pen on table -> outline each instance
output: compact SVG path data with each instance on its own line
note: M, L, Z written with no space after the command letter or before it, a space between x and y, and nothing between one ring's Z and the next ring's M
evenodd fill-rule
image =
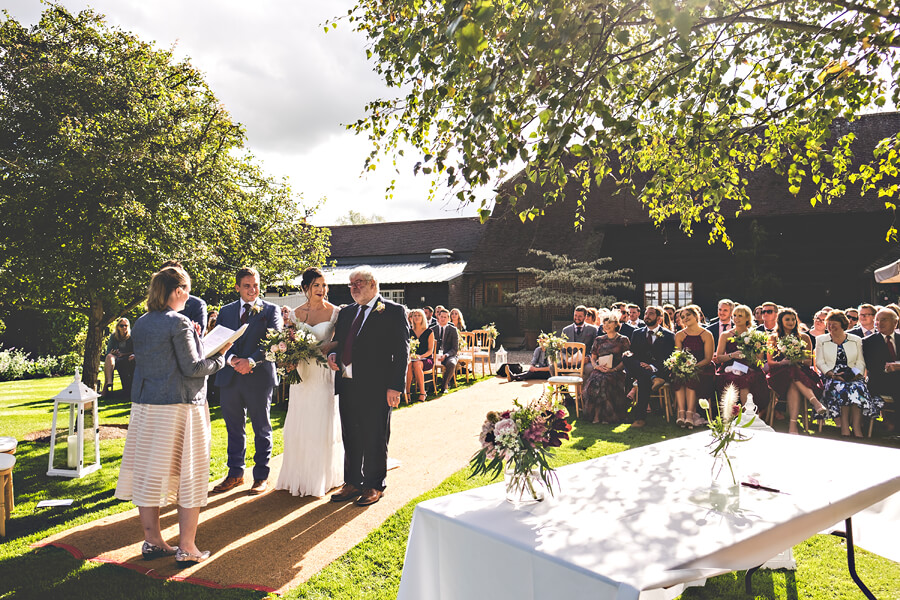
M770 487L764 486L758 483L742 482L741 485L749 488L756 489L778 493L785 493L778 489Z

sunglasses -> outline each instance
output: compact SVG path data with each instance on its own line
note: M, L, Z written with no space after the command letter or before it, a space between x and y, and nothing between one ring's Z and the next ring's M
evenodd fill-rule
M847 314L848 320L854 321L858 321L859 319L859 317L856 317L848 315Z
M775 310L769 309L761 310L762 314L774 314L775 312Z

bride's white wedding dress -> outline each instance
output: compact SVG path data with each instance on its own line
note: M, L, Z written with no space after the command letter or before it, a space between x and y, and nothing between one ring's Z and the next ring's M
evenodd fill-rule
M343 483L343 466L344 452L342 442L338 403L334 393L334 373L328 366L304 362L297 368L302 382L290 386L288 410L283 429L283 439L284 449L282 467L275 488L289 490L293 496L324 496L327 492ZM336 306L331 319L311 327L303 323L296 323L297 328L309 330L319 341L331 341L339 310Z

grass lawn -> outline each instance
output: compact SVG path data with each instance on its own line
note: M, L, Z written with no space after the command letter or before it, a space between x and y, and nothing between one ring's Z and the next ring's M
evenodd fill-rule
M31 550L30 545L52 534L101 517L131 509L133 505L112 498L125 439L112 439L101 442L101 471L77 480L46 476L48 443L20 441L15 472L16 508L7 526L8 537L0 545L0 598L260 598L266 594L241 590L219 590L183 583L158 581L120 567L76 560L66 551L54 548ZM359 544L308 581L286 594L286 598L393 599L397 595L409 526L415 506L419 501L487 484L487 479L466 480L467 470L462 469L434 489L408 503ZM847 572L843 540L829 536L817 536L793 548L799 566L796 571L760 571L753 576L755 598L796 599L863 598ZM26 433L49 429L53 403L49 399L70 382L72 377L0 383L0 435L12 435L21 440ZM642 430L591 424L575 419L572 439L559 450L555 459L556 466L606 455L679 435L681 431L654 419ZM863 580L878 598L900 598L900 565L857 548L857 568ZM712 578L704 588L691 588L681 597L689 599L743 598L743 572ZM225 475L225 428L217 407L212 408L213 446L212 479ZM100 401L101 425L127 424L130 403L121 398ZM74 498L76 503L65 509L35 509L36 502L46 498ZM287 405L273 406L276 453L281 451L281 430Z

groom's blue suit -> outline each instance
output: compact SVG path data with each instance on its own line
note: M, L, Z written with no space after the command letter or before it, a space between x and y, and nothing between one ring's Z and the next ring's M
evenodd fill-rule
M248 328L225 355L226 365L216 376L215 384L220 388L220 403L228 434L228 477L243 477L246 446L246 417L250 417L255 437L255 449L253 475L255 480L267 480L269 473L268 463L272 452L272 428L270 418L270 407L273 390L276 384L275 364L265 360L260 344L269 329L281 330L283 324L280 310L273 304L256 299L262 306L260 312L250 314L247 322ZM241 316L243 302L239 300L225 306L220 310L217 323L234 330L242 327ZM232 356L239 358L252 358L257 364L247 375L238 374L228 363Z

